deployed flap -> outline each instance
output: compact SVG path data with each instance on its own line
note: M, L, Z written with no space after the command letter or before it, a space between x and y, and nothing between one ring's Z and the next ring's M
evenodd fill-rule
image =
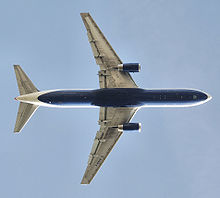
M18 85L20 95L28 94L31 93L40 91L34 86L34 85L28 77L24 72L19 65L14 65L14 69L16 74L16 77Z
M88 39L91 46L96 63L100 66L99 76L99 80L100 88L137 88L137 86L132 78L128 72L118 71L117 69L113 69L116 67L120 64L122 64L122 62L114 50L101 31L95 22L92 18L89 13L81 13L81 16L87 31Z
M25 125L31 117L38 107L37 105L30 104L21 102L19 106L19 110L18 111L16 123L15 125L14 132L20 132L20 131Z
M100 115L99 119L100 129L96 134L92 148L90 153L87 167L84 175L82 179L81 184L89 184L107 157L118 140L122 133L116 128L111 127L113 126L117 126L120 124L128 123L131 120L138 108L129 107L119 108L105 107L101 107L100 110Z

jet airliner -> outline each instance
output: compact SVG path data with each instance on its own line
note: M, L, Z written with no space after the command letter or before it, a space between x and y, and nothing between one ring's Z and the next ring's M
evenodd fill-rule
M100 68L98 73L100 89L88 90L57 90L39 91L24 72L19 65L14 65L20 96L14 98L20 102L16 123L14 132L18 132L22 129L39 106L56 107L70 108L79 107L100 107L99 120L100 129L96 134L89 157L87 167L81 182L83 184L89 184L124 131L139 131L141 127L140 123L131 123L130 121L139 108L146 107L188 107L202 104L210 100L211 96L203 91L192 89L143 89L139 88L131 77L130 72L140 72L140 63L123 63L111 46L89 13L80 13L87 31L88 38L95 59Z

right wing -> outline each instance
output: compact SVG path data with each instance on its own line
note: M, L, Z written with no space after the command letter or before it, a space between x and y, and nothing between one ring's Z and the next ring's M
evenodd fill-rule
M83 20L85 26L87 30L88 39L90 43L96 63L100 66L99 76L99 80L100 88L136 88L138 87L128 72L122 72L112 68L115 67L122 63L122 62L103 34L95 22L92 18L89 13L81 13L81 16Z
M89 184L109 154L121 135L123 133L116 128L112 128L121 124L127 123L131 120L138 108L128 107L119 108L105 107L101 107L100 110L100 114L99 119L100 129L96 134L92 148L91 152L90 153L87 167L85 173L81 182L81 184Z

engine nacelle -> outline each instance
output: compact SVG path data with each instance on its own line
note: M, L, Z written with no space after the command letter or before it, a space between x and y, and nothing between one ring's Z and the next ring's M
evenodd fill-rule
M139 63L123 63L125 64L121 64L117 66L117 68L119 71L130 72L140 72L140 70L141 68Z
M126 123L122 125L118 125L118 131L122 131L120 132L125 131L130 131L139 130L140 133L141 129L141 123Z

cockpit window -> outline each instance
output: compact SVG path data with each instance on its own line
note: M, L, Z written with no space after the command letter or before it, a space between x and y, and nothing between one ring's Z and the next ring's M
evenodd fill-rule
M193 98L194 100L198 98L197 97L196 95L193 95Z

